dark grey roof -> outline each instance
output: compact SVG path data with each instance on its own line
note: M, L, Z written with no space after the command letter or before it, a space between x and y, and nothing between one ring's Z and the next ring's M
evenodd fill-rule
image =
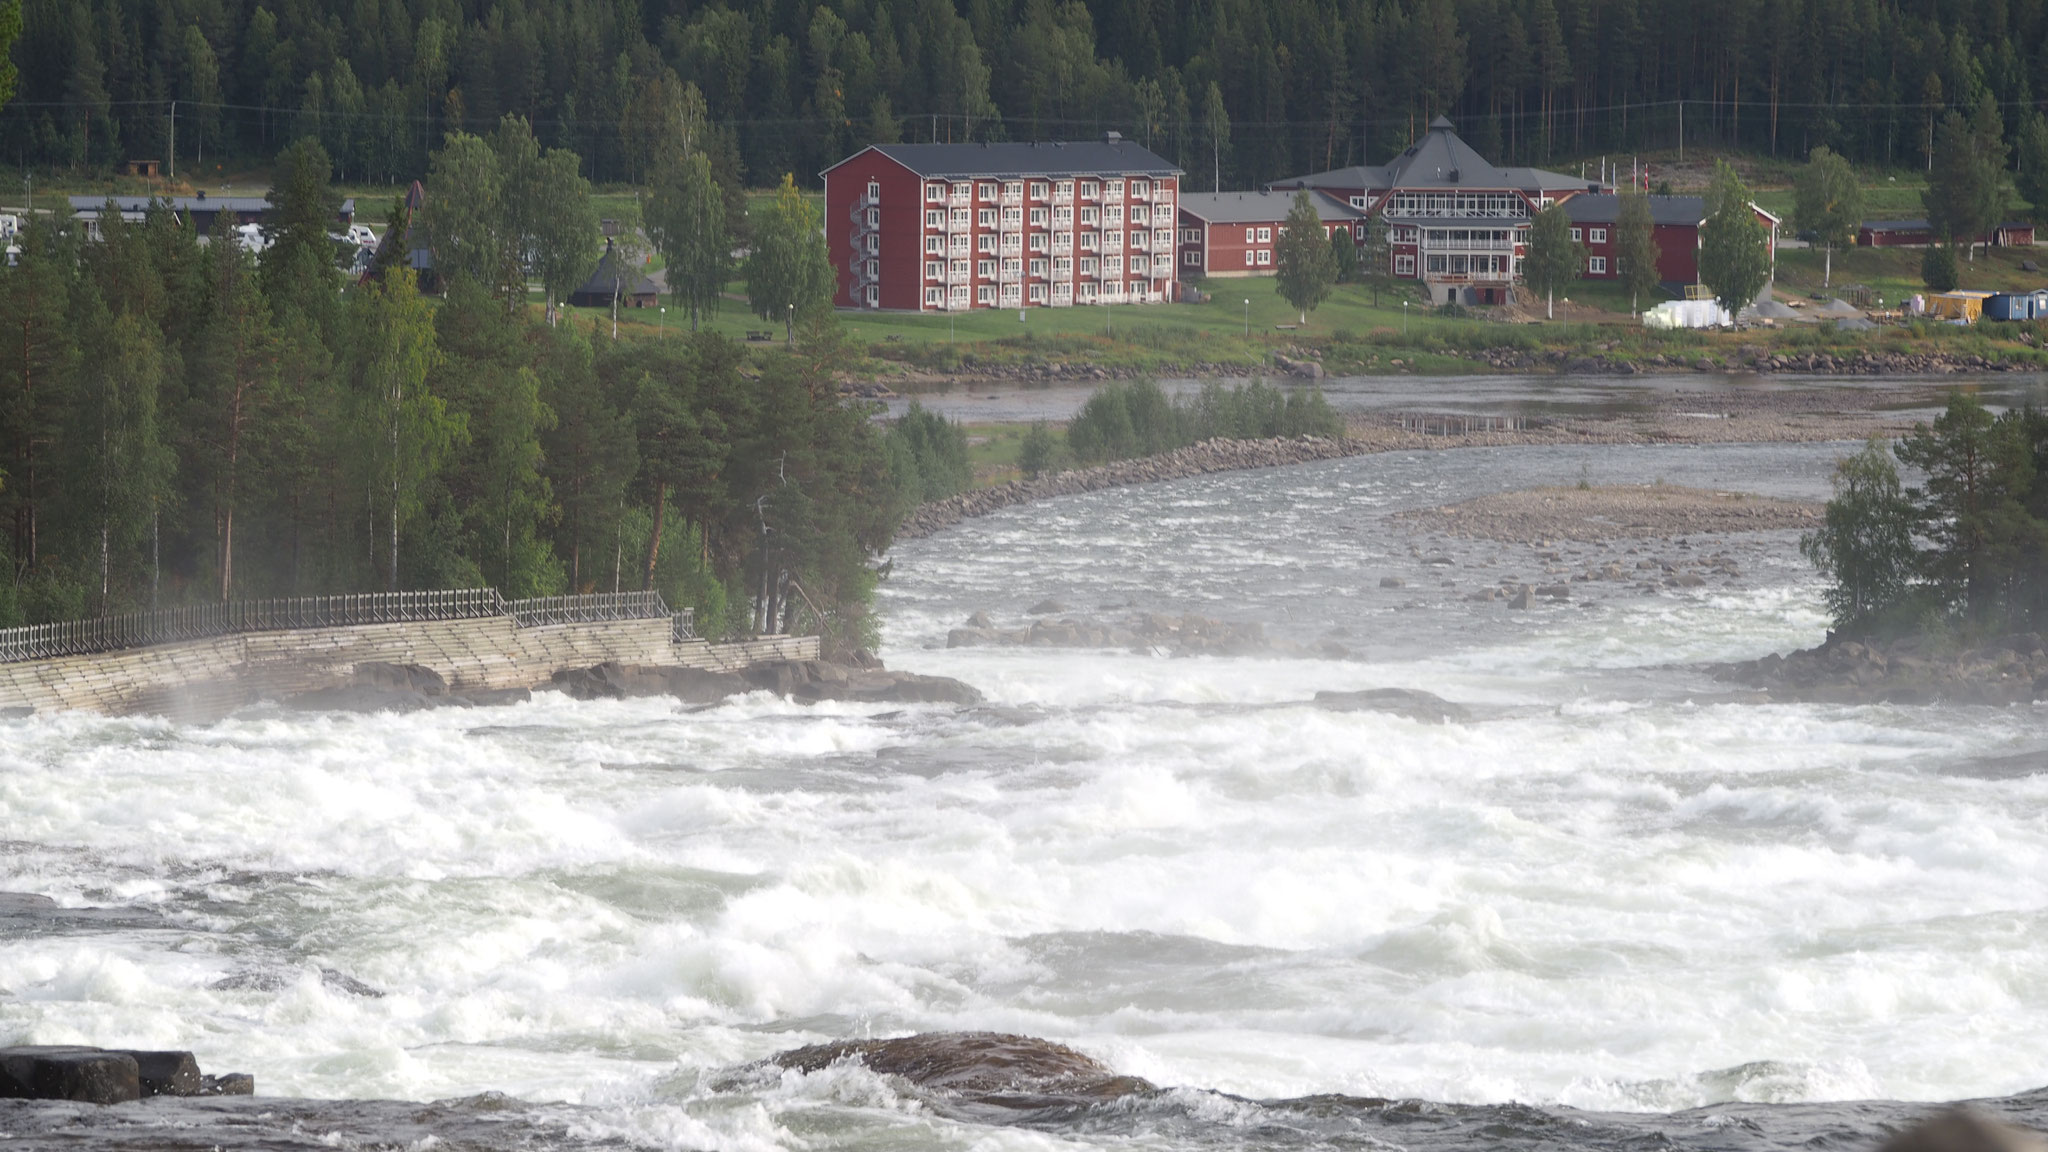
M1458 136L1450 119L1440 115L1432 122L1426 135L1383 166L1353 166L1275 182L1268 187L1329 187L1389 190L1509 189L1531 191L1585 190L1594 180L1528 167L1500 168L1483 158Z
M1251 191L1224 193L1181 193L1180 209L1211 224L1257 223L1284 220L1292 206L1293 193L1280 191ZM1323 193L1312 192L1311 201L1315 206L1320 220L1327 222L1349 222L1365 218L1367 214Z
M112 196L74 195L68 198L75 213L96 213L111 199L120 211L127 213L145 212L152 203L161 202L174 211L182 213L195 210L203 212L231 211L237 213L261 213L270 211L272 206L265 197L229 196L145 196L123 195ZM342 211L353 216L355 204L354 198L346 198L342 204Z
M1862 221L1860 228L1874 231L1895 232L1916 232L1932 230L1929 221L1925 219ZM2032 223L2020 221L2005 221L1986 231L1993 231L2003 229L2024 229L2037 227Z
M1658 225L1698 225L1705 220L1704 198L1699 196L1671 196L1651 195L1647 197L1654 223ZM1611 224L1618 222L1620 195L1609 194L1583 194L1566 199L1561 205L1574 223Z
M872 148L923 177L952 178L1138 174L1156 176L1179 175L1182 170L1132 140L1099 140L1082 142L937 143L877 145Z
M600 297L609 301L615 292L614 265L616 250L611 240L607 239L606 249L586 283L571 294L577 297ZM618 297L627 298L648 294L658 294L658 287L635 268L626 268L619 275L616 288Z

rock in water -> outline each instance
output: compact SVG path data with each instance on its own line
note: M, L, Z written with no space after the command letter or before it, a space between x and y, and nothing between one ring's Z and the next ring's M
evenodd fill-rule
M1880 1146L1878 1152L2048 1152L2048 1142L2037 1133L2011 1125L1966 1107L1944 1111L1899 1132Z
M1411 689L1385 688L1346 692L1322 691L1315 693L1314 702L1318 707L1334 711L1373 711L1390 713L1425 722L1465 721L1471 717L1469 711L1462 706L1427 692Z
M28 1046L0 1049L0 1095L23 1098L109 1104L138 1100L143 1094L137 1059L131 1054L76 1046Z
M874 1041L844 1041L790 1050L769 1059L772 1065L810 1073L851 1058L880 1074L898 1076L921 1088L1003 1107L1038 1107L1058 1101L1095 1101L1158 1091L1154 1085L1140 1078L1124 1075L1071 1048L1037 1038L990 1032L945 1032Z

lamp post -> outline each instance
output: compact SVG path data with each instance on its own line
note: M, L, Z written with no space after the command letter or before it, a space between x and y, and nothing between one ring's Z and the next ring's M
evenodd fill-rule
M1409 302L1405 298L1403 301L1403 335L1406 336L1408 331L1408 326L1407 322Z
M1244 298L1244 334L1247 340L1249 336L1249 321L1248 317L1249 305L1249 298Z
M665 316L666 308L663 306L658 309L660 316L659 323L660 327L661 339L665 341Z
M786 304L786 326L787 342L793 345L793 302Z

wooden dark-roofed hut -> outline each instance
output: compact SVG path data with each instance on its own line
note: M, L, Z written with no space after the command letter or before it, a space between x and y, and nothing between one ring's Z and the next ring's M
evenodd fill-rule
M636 308L654 307L658 302L658 290L655 284L635 268L620 268L616 248L608 237L605 251L590 278L580 287L569 294L565 303L577 307L610 307L615 295L622 306Z

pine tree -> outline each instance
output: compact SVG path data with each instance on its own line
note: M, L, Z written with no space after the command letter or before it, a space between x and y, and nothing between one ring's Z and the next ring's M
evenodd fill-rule
M250 440L266 431L268 411L278 388L278 344L267 301L262 296L253 259L235 238L231 213L218 213L207 253L209 314L200 334L192 366L191 422L194 438L193 462L203 473L212 522L220 601L234 597L236 531Z

